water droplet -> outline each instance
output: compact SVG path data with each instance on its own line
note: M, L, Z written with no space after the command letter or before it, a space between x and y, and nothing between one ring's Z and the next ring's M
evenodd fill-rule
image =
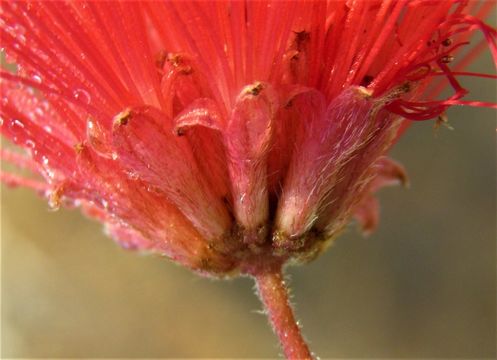
M13 119L9 122L8 126L12 133L17 134L18 134L24 130L24 126L25 127L23 122L17 119Z
M42 83L42 79L40 75L35 73L36 74L31 75L31 79L36 83L40 84Z
M17 119L14 119L12 123L12 127L24 128L24 126L23 122Z
M34 149L36 146L35 142L33 140L29 139L25 141L25 146L30 149Z
M82 102L85 104L90 104L91 98L90 94L86 90L82 89L77 89L73 91L73 96L75 100Z

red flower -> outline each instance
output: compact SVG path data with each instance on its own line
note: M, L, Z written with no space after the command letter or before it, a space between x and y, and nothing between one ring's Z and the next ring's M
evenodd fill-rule
M199 272L217 275L246 273L259 277L262 292L272 284L261 279L261 274L278 270L284 262L310 260L322 251L355 215L367 233L378 223L378 205L372 193L382 186L408 181L403 167L384 156L411 120L444 119L444 111L452 105L496 106L488 103L461 100L467 92L459 83L458 75L495 76L463 72L465 67L486 45L497 63L496 31L481 21L494 4L459 1L360 1L296 2L254 2L34 3L2 2L2 45L9 60L17 65L17 71L2 70L1 133L26 151L22 154L2 149L3 160L41 175L43 180L2 173L2 179L9 184L30 186L49 198L52 205L80 206L86 214L104 223L110 235L126 248L157 252ZM469 38L475 29L482 32L486 40L467 51ZM436 97L448 82L454 95L439 101ZM269 307L271 298L261 294Z

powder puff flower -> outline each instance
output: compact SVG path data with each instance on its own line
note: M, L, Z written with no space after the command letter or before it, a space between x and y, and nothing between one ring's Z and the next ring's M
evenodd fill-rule
M481 20L492 9L493 2L379 0L375 1L285 2L1 2L1 44L8 61L16 65L16 71L1 70L1 133L24 151L1 149L2 160L34 173L31 178L3 172L2 179L6 184L32 187L54 206L80 207L85 214L103 223L109 235L126 248L161 254L202 274L217 276L250 275L256 278L258 289L287 358L307 358L311 356L289 307L281 273L283 264L308 262L320 254L355 216L367 234L378 224L378 202L373 194L382 186L407 183L407 175L402 166L385 155L412 120L445 119L445 110L452 105L490 106L494 104L464 100L467 91L460 83L459 76L496 76L464 72L466 67L482 49L488 48L497 64L496 31ZM480 44L470 44L469 39L476 29L485 36ZM453 93L445 98L438 97L447 84Z

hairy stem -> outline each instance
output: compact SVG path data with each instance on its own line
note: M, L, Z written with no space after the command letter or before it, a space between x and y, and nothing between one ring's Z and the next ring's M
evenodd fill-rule
M273 328L279 338L281 346L287 359L312 359L310 351L302 336L300 329L296 321L289 301L287 288L285 284L280 266L276 267L268 268L254 275L256 282L259 296L264 305Z

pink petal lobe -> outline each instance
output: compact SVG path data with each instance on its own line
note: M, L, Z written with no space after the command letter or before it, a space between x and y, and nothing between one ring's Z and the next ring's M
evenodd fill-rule
M409 186L409 181L407 173L403 165L385 156L383 156L378 159L374 165L375 170L377 175L373 180L370 186L370 191L375 192L383 187L389 186L400 185L407 187Z
M354 217L358 222L360 226L363 235L368 236L376 229L379 223L379 214L380 210L379 201L373 196L371 195L367 197L359 204L354 213Z
M227 212L223 205L222 200L217 197L201 173L186 139L175 136L169 119L157 109L144 106L126 110L114 117L113 143L119 163L134 176L163 192L207 239L214 240L222 237L229 228L230 220Z
M354 216L360 225L363 235L368 236L375 231L379 223L379 203L377 199L374 195L375 192L384 187L398 185L408 186L408 176L403 166L399 163L385 156L380 156L370 169L372 179L366 189L368 193L364 195L364 199L357 204L354 209Z
M266 226L269 212L269 206L267 182L267 157L273 130L273 121L278 105L278 99L272 87L267 84L258 83L245 87L240 93L224 134L228 157L228 165L232 188L233 204L235 216L244 233L246 243L264 241L267 230Z
M288 167L294 152L296 139L302 126L299 112L296 106L292 106L294 98L301 92L307 92L307 88L298 87L298 90L293 89L281 91L282 105L278 110L275 117L274 126L273 142L269 151L268 160L268 184L271 194L275 197L274 202L276 203L281 191L282 186L288 170Z
M226 201L231 201L231 195L225 148L223 143L222 132L224 128L225 121L219 110L217 105L213 100L206 98L201 98L194 101L174 119L174 132L179 135L184 135L190 144L194 156L202 174L210 184L212 189L218 196Z
M89 147L83 145L78 154L79 176L83 178L84 189L63 188L63 194L85 200L82 205L86 213L91 217L95 217L109 225L112 230L116 227L120 228L112 232L117 241L125 247L131 247L137 250L151 251L164 255L193 269L206 270L207 266L212 272L225 271L233 267L232 262L219 254L213 252L208 243L179 209L160 191L139 179L128 179L118 160L101 157Z
M211 99L207 98L201 98L195 100L178 115L174 120L175 125L174 130L178 135L183 135L190 128L196 126L200 126L219 131L224 130L224 119L218 108L217 103Z
M351 207L359 200L370 176L370 164L388 148L396 122L380 110L381 104L377 104L363 87L351 87L343 92L333 100L325 111L322 95L314 92L305 93L296 98L295 105L299 107L304 124L295 154L292 159L279 204L276 220L276 225L279 230L279 238L288 239L297 238L308 231L315 225L329 234L335 233L347 222Z
M301 235L311 228L316 214L320 192L319 186L324 186L321 176L322 170L319 166L326 166L320 162L327 162L324 158L334 145L328 139L326 127L328 126L325 117L326 106L324 97L318 91L309 90L296 95L292 100L292 106L301 118L301 126L297 134L295 150L289 165L288 172L286 176L282 194L279 200L276 218L276 228L291 237L295 237Z

